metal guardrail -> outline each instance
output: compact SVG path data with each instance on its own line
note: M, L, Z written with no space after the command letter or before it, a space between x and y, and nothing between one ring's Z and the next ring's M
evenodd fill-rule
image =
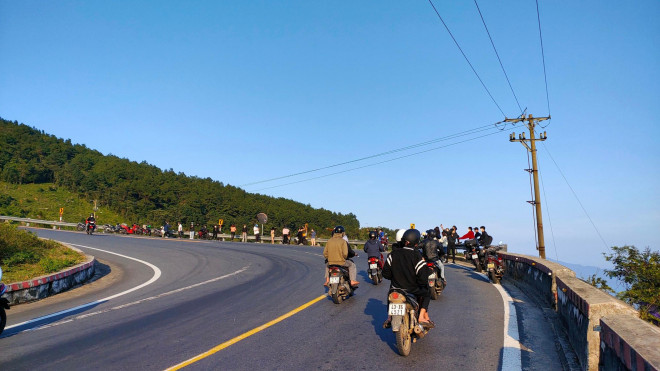
M48 225L70 227L77 227L78 223L74 223L44 220L7 216L0 216L0 220L8 220L12 221L37 224L38 225ZM367 241L361 240L349 240L349 243L353 245L363 245ZM232 238L230 234L223 233L218 235L218 238L223 240ZM268 242L271 240L269 235L261 235L261 242ZM328 241L328 239L322 238L316 238L316 243L324 243ZM247 239L248 241L252 241L256 240L256 236L248 234ZM241 233L236 233L234 240L242 240ZM281 243L283 238L281 237L275 237L274 240ZM183 238L189 238L189 232L184 232L182 239ZM103 233L102 225L97 225L97 229ZM178 232L172 230L170 233L178 236ZM289 237L289 241L293 241L293 237ZM310 241L309 236L305 240Z

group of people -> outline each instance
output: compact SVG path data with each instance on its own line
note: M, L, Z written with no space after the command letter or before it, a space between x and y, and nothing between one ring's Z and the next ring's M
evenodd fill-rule
M383 253L386 249L380 241L381 235L375 231L369 231L369 239L363 247L368 259L372 257L377 258L383 271L383 277L391 281L390 289L402 289L420 298L420 305L419 320L423 327L431 328L435 326L428 314L428 308L430 301L430 293L428 285L428 276L432 272L427 265L428 261L434 263L440 272L440 278L446 287L447 282L445 276L444 262L448 261L447 255L451 251L454 264L456 245L462 240L466 240L465 244L490 244L492 239L485 230L484 226L477 228L468 227L468 232L462 236L458 235L456 225L446 229L442 226L427 230L423 237L417 229L399 230L391 253L383 260ZM356 266L350 259L356 255L349 245L343 226L338 226L334 229L332 238L328 241L324 249L323 254L326 260L325 279L325 287L329 281L327 265L339 265L347 268L351 286L355 287L359 285ZM391 317L382 325L389 328Z

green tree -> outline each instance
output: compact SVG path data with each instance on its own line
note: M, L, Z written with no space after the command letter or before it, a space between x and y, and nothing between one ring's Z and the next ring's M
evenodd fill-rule
M604 271L608 277L617 279L623 283L626 289L616 295L622 300L634 306L639 309L641 318L660 326L660 317L657 317L660 309L660 251L651 251L648 247L642 251L633 246L624 246L620 247L614 246L611 254L603 253L605 259L613 264L613 269Z

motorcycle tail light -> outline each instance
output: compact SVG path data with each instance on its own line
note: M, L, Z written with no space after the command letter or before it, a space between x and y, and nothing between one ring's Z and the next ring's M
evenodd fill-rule
M427 265L429 267L433 267L434 265L432 262L428 262Z
M502 257L498 257L497 260L500 262L502 262L503 258L502 260Z
M396 292L393 292L389 295L388 300L389 302L394 303L401 303L405 302L405 297L402 295Z

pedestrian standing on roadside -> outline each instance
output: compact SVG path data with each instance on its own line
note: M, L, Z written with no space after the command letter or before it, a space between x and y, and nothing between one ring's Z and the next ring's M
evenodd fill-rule
M213 236L213 240L217 240L218 233L219 229L218 225L214 225L213 228L212 234Z
M453 226L447 236L448 244L448 253L450 252L452 255L452 262L455 263L456 247L456 241L458 240L459 236L457 232L456 231L456 226ZM448 261L448 256L447 259Z
M285 226L282 231L283 235L282 245L283 244L288 244L289 242L289 238L290 232L289 228Z
M311 244L312 246L316 246L316 233L314 229L312 229L311 232Z
M183 236L183 227L181 222L178 222L178 234L181 239Z
M232 242L235 238L236 230L237 229L235 225L236 224L231 224L230 228L231 240Z
M253 228L253 230L255 238L255 242L260 242L260 230L258 224L255 224Z
M246 225L245 223L242 229L242 242L247 242L247 232L248 230Z
M274 241L276 231L275 233L275 227L272 227L270 232L271 240L271 244L272 244L276 243Z

